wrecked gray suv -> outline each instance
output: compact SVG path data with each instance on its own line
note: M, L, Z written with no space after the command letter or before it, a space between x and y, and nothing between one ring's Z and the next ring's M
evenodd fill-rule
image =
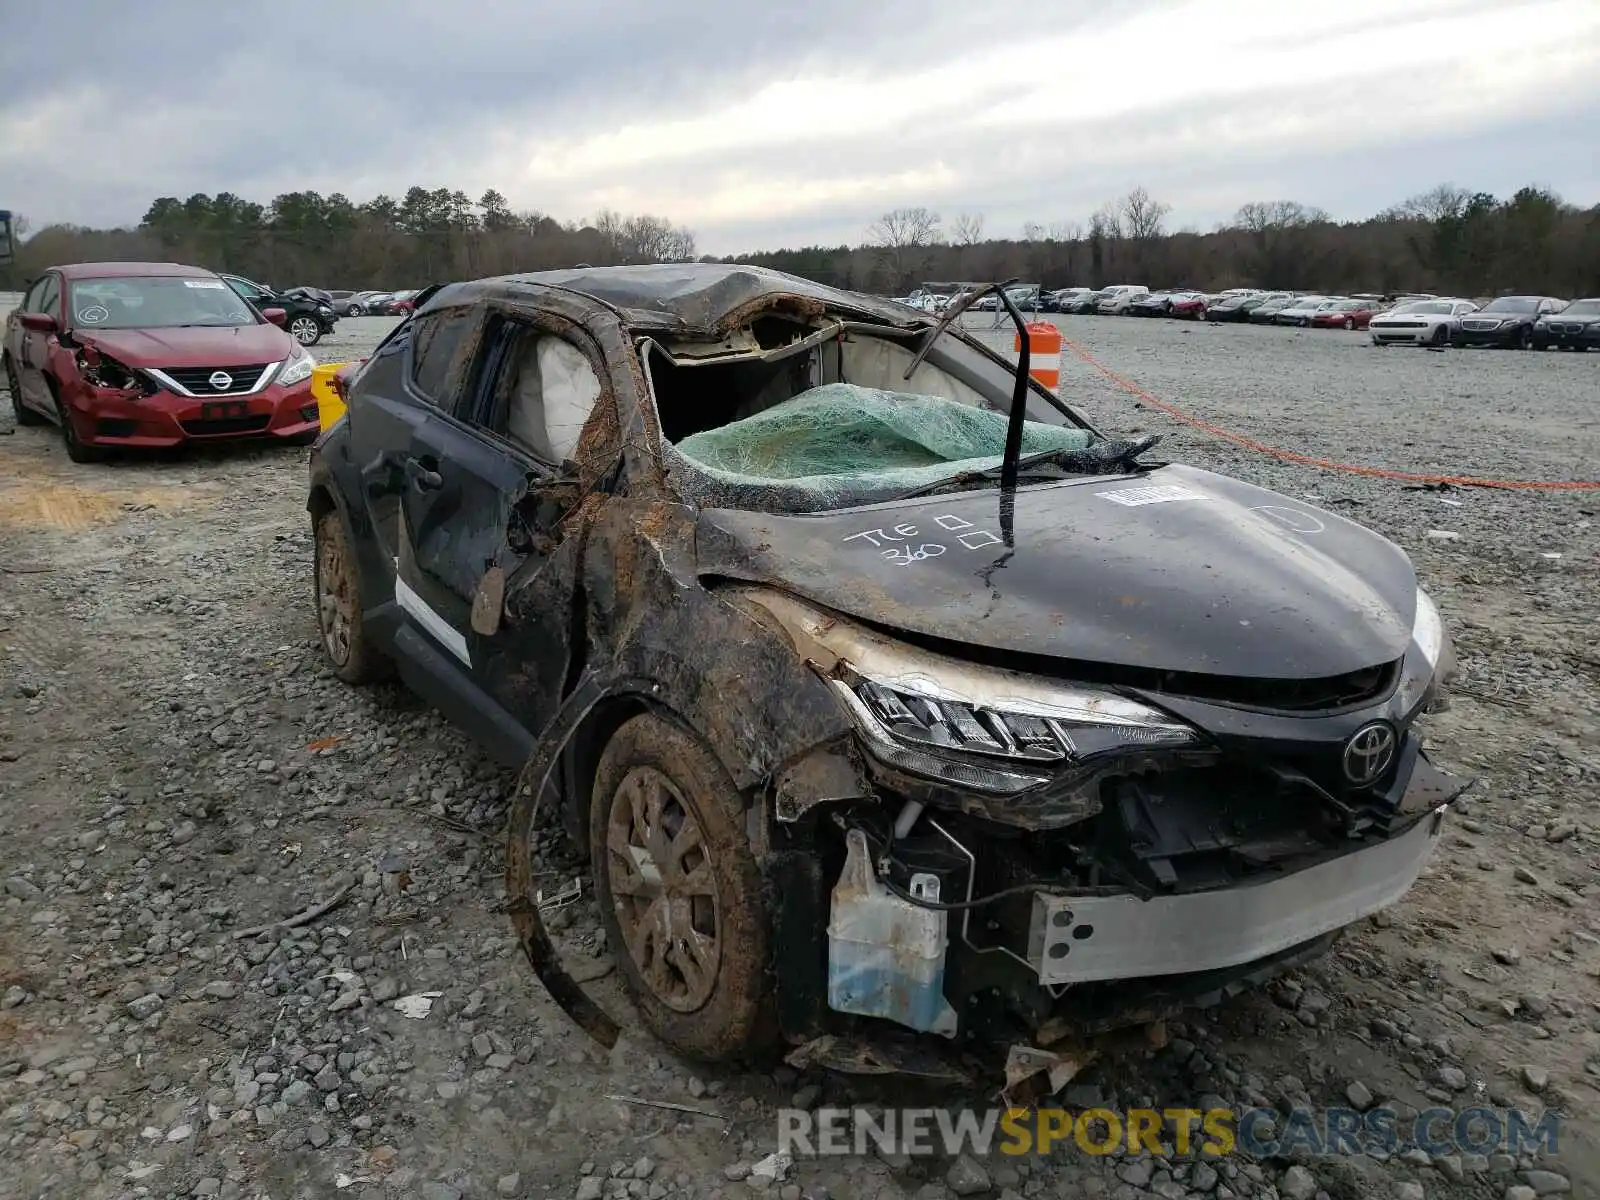
M1114 440L979 342L927 314L768 271L717 265L673 265L516 275L435 288L347 382L348 413L313 450L309 496L321 631L334 670L353 683L392 670L522 774L506 842L513 921L535 970L564 1009L602 1042L618 1037L618 1003L605 1010L566 973L541 919L531 860L534 826L554 810L584 852L622 984L649 1029L683 1052L714 1059L809 1045L830 1065L890 1070L934 1045L1036 1046L1208 1002L1323 951L1343 926L1402 897L1435 848L1445 807L1465 785L1427 762L1412 727L1452 661L1447 635L1400 548L1342 517L1212 472L1148 460L1152 441Z

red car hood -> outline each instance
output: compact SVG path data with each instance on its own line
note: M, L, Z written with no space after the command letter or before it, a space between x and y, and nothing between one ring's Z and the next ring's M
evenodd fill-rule
M73 329L73 336L81 343L91 345L130 367L227 367L281 361L291 354L294 343L283 330L271 323L229 328L202 327L100 330Z

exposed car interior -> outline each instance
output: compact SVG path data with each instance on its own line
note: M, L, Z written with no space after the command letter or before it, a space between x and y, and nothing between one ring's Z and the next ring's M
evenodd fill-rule
M716 342L641 338L639 345L661 423L668 466L682 492L701 503L794 513L875 502L943 477L994 466L1001 453L1015 375L946 332L919 361L924 335L825 316L808 320L768 314ZM1030 395L1024 452L1083 450L1095 436Z

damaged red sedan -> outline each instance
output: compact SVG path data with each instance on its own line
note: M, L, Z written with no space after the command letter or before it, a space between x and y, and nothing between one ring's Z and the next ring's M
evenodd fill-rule
M1112 437L1015 366L941 316L752 267L689 265L548 271L435 288L348 381L348 414L311 453L309 500L321 634L332 669L352 683L393 672L523 772L506 834L509 907L525 953L552 995L590 1034L611 1045L629 1011L678 1051L713 1059L770 1054L846 1070L926 1070L929 1047L1002 1048L1048 1058L1065 1039L1207 1002L1323 952L1346 925L1401 898L1427 863L1462 781L1429 763L1415 727L1453 663L1449 639L1402 549L1340 515L1232 478L1150 458L1156 438ZM562 960L599 950L543 923L534 841L544 813L557 815L583 858L599 914L623 991L584 991Z
M21 305L7 318L2 363L18 424L57 423L72 462L95 461L114 449L173 447L187 441L264 437L310 443L320 431L317 407L309 386L315 359L278 326L285 314L280 310L255 311L209 270L169 263L86 263L53 268L32 283Z

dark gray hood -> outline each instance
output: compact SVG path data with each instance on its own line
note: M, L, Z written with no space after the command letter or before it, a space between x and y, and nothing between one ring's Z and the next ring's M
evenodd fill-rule
M1217 474L1175 464L1143 474L1024 487L1015 494L1012 549L1004 546L1000 490L969 491L816 515L788 516L717 509L701 513L698 550L701 575L774 585L836 611L888 628L992 650L1127 667L1250 678L1309 679L1329 677L1394 661L1405 653L1415 614L1415 575L1408 557L1392 542L1338 515Z

